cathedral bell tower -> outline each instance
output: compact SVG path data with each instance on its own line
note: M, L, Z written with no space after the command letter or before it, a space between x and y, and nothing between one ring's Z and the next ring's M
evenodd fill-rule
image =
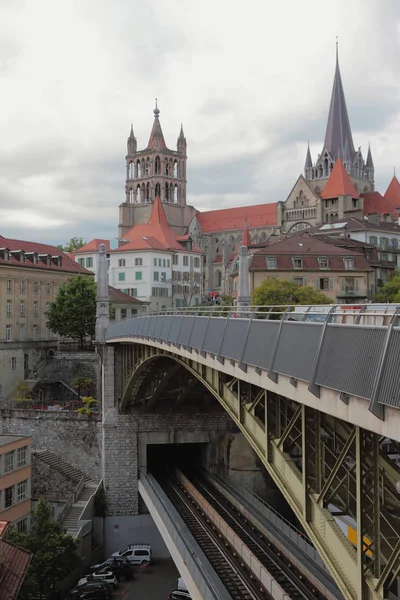
M161 198L170 225L177 230L178 234L184 226L184 210L186 206L186 173L187 145L182 126L177 142L177 150L171 150L167 147L162 130L159 117L160 113L156 101L156 106L153 112L154 120L147 147L143 150L137 150L137 142L132 126L127 142L126 169L125 201L120 207L120 214L119 237L123 238L124 233L136 224L147 222L150 216L152 204L157 196Z

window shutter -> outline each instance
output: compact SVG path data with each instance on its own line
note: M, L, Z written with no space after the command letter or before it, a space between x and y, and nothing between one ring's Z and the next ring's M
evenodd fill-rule
M333 290L334 288L334 280L333 278L329 278L329 290Z
M321 289L320 288L319 280L317 277L314 281L314 288L317 290Z
M341 280L341 291L344 292L345 290L345 280L343 277Z
M308 280L304 278L303 279L303 286L307 286L308 284Z
M358 281L357 277L354 281L354 290L357 291L358 291Z

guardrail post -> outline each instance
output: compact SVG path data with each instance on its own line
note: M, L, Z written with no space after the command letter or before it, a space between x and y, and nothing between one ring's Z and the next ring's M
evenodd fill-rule
M327 316L323 325L317 351L311 373L310 378L308 389L312 394L318 398L320 398L320 386L315 383L315 380L319 363L323 342L326 332L328 323L330 322L332 316L336 309L336 306L333 306L327 314Z
M252 322L254 316L257 312L258 308L257 306L254 311L251 312L251 316L250 316L247 330L245 335L242 352L241 351L241 356L238 365L239 369L244 370L242 371L247 372L247 366L243 361L244 356L249 336Z
M229 318L230 313L229 311L226 317L226 320L223 332L221 338L220 346L219 347L216 357L217 361L221 363L222 364L224 364L224 357L221 356L221 352L223 345L224 340Z
M200 350L200 355L204 358L206 357L206 353L204 350L205 341L207 336L208 331L211 318L213 318L214 315L213 314L215 310L215 305L214 305L211 310L209 314L209 317L207 322L205 334L203 339L202 346Z
M279 326L277 337L274 346L271 357L270 365L268 369L268 378L277 384L277 373L274 372L274 365L277 351L281 333L283 324L286 319L289 312L292 306L288 306L283 313Z

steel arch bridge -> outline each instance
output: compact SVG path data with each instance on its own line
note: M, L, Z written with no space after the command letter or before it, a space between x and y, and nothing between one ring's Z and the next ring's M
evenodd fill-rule
M176 411L200 388L216 399L242 432L295 513L326 564L346 599L384 599L388 589L398 578L400 567L399 496L395 489L400 473L381 450L382 432L391 427L392 411L398 414L396 393L387 397L390 376L399 377L394 360L399 335L397 307L365 311L341 312L330 307L324 312L307 309L291 313L286 307L284 311L257 314L256 310L234 315L189 313L148 315L113 325L107 332L107 343L114 348L114 393L121 413L137 407L146 412L154 411L168 398ZM358 524L344 531L332 515L332 506ZM352 369L333 355L341 349L347 360L361 342L363 355L355 357ZM325 386L336 378L342 378L346 383L333 389ZM330 374L323 371L329 351L332 357ZM264 345L261 351L257 344L261 339ZM335 361L345 370L341 374ZM354 416L358 406L359 422ZM366 375L358 382L360 372Z

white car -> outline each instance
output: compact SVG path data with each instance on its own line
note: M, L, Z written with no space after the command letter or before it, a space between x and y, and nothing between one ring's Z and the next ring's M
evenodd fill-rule
M120 551L116 552L112 554L112 558L123 559L128 560L130 563L140 565L147 564L151 563L151 549L150 545L146 544L138 544L136 545L130 545Z
M111 586L114 590L118 584L117 580L115 576L111 571L103 570L98 572L89 574L79 580L77 584L78 588L85 585L87 583L93 581L98 581L105 582Z

